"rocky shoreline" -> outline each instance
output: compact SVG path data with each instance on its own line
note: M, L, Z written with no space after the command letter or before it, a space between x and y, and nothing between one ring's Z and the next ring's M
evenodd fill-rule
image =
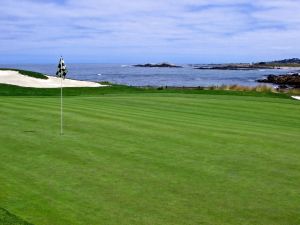
M250 70L267 69L281 69L273 66L257 65L256 63L255 65L249 64L231 64L229 65L220 65L206 66L196 67L193 69L208 70Z
M300 88L300 73L289 73L291 74L275 75L271 74L269 75L265 78L256 80L257 82L262 83L270 83L279 85L280 88Z

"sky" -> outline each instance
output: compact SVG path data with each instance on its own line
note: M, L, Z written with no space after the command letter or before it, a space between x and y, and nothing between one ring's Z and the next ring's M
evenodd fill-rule
M31 63L55 63L62 54L66 62L79 63L146 63L150 62L197 63L254 62L287 58L300 57L300 0L295 0L0 0L0 64Z

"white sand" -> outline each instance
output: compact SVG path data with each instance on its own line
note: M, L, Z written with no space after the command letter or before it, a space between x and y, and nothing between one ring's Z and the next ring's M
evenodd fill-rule
M300 96L291 96L293 99L300 100Z
M40 79L28 76L23 75L16 71L6 70L1 71L0 69L0 83L8 84L13 85L25 87L44 88L57 88L61 87L61 79L56 77L48 76L47 75L48 79ZM106 85L102 85L96 82L82 81L68 79L64 79L63 82L63 87L97 87L108 86Z

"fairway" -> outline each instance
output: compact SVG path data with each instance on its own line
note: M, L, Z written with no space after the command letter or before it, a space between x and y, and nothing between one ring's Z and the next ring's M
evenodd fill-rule
M60 137L60 101L58 97L0 97L0 185L0 207L35 225L185 225L207 224L212 225L295 225L300 223L300 101L283 98L220 95L161 93L133 93L120 95L116 94L97 96L69 96L64 99L64 112L65 134Z

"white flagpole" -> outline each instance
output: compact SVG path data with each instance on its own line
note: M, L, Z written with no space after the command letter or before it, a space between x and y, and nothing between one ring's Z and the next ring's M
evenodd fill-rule
M63 83L62 85L63 81L63 76L61 73L61 135L63 135Z

